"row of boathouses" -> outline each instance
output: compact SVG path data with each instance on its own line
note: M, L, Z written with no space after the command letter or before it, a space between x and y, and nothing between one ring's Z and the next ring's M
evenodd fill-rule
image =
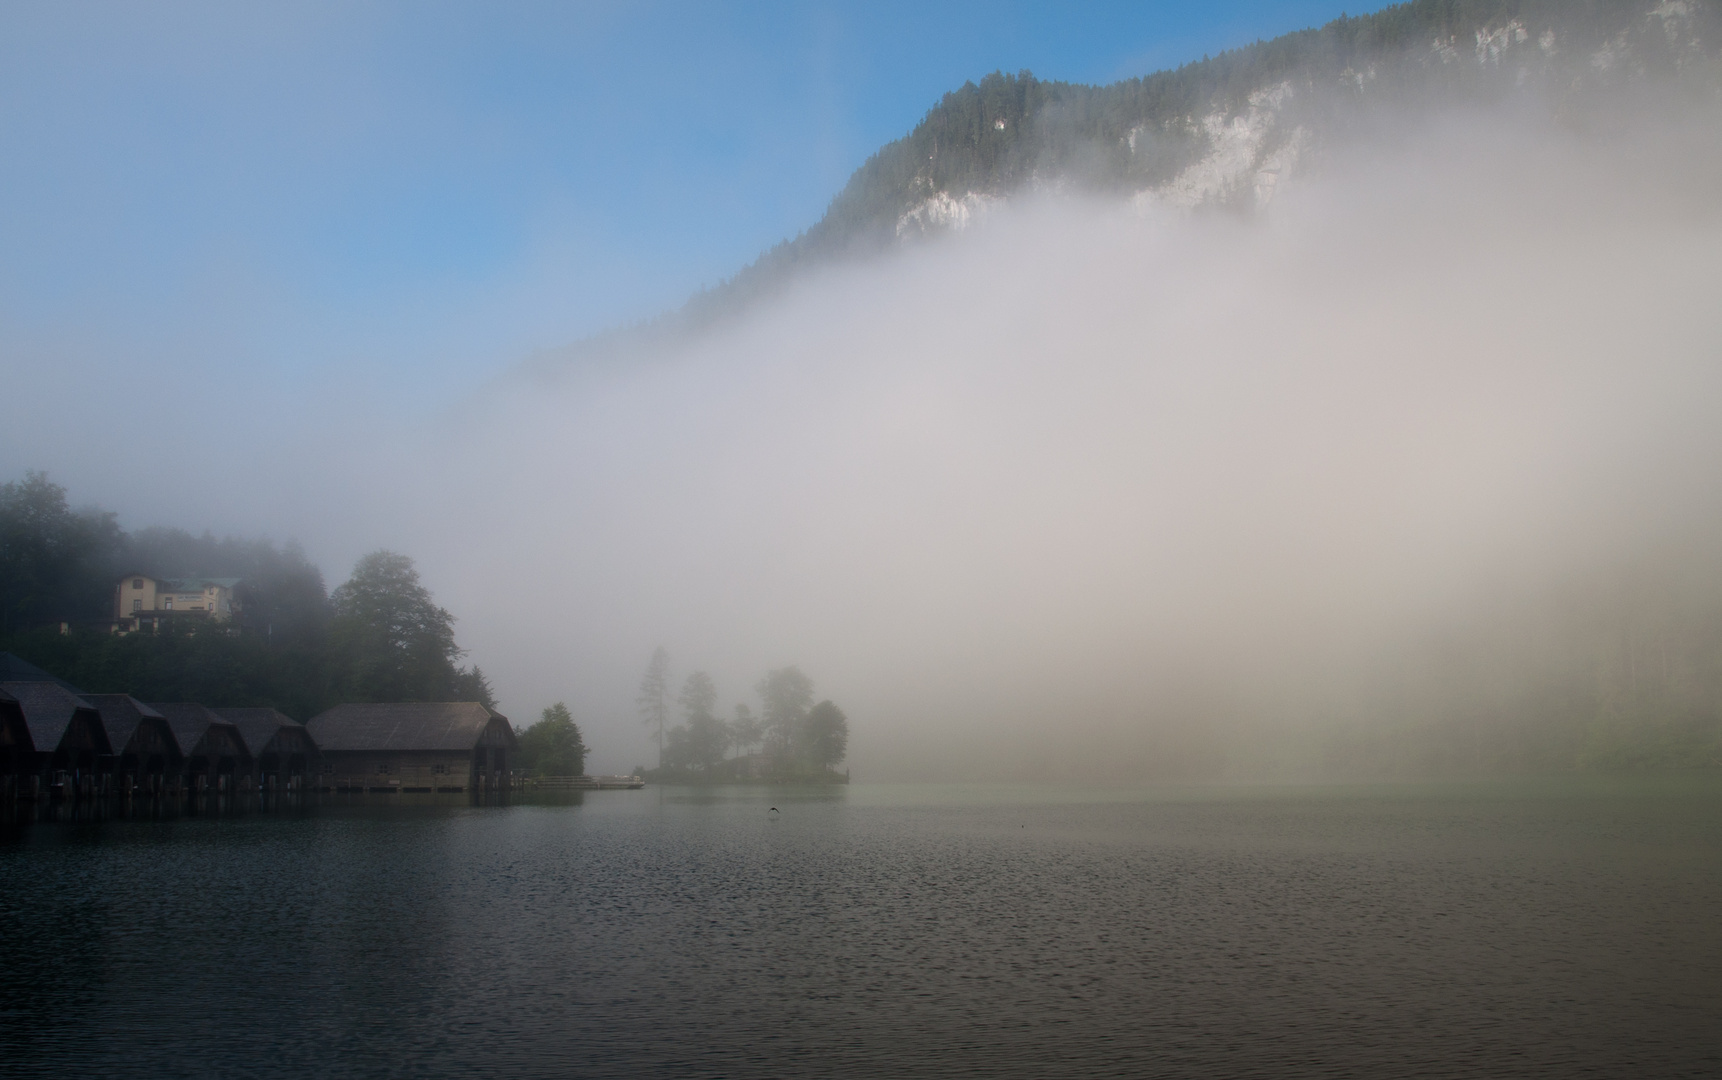
M302 791L351 792L461 792L511 788L516 738L507 718L478 702L342 704L302 724L272 708L211 708L198 703L147 703L125 694L86 694L41 672L38 677L0 681L0 795L12 798L91 797L104 795Z

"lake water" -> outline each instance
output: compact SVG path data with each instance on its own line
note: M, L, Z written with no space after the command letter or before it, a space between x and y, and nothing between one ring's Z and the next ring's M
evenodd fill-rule
M896 1077L1722 1076L1722 781L1690 778L1320 788L1216 787L1104 792L1041 788L654 789L587 793L561 802L496 806L333 799L285 812L0 824L0 1072L8 1076L157 1075L290 1076Z

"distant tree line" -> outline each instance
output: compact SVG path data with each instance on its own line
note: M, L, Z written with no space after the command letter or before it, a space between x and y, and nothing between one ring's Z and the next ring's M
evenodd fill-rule
M660 647L648 663L637 700L641 718L660 740L660 765L648 775L659 780L726 781L755 779L772 780L842 780L835 768L846 758L849 731L846 715L830 700L815 702L814 683L796 666L770 670L755 686L762 707L757 717L746 703L737 703L728 718L719 713L717 688L709 673L697 670L685 678L676 699L683 722L665 730L670 715L668 654Z
M35 471L21 479L0 485L0 651L9 651L90 692L124 692L154 702L188 700L223 706L273 706L301 720L341 701L477 700L494 707L494 696L481 669L462 666L451 614L436 604L407 556L382 550L361 557L348 580L329 594L320 571L296 544L196 535L178 529L149 528L128 534L110 511L71 509L64 488ZM238 578L237 610L229 621L174 621L157 632L112 633L114 587L121 577L135 573L168 579L198 576Z
M1662 551L1586 577L1542 600L1507 606L1436 636L1404 645L1381 659L1375 684L1364 688L1356 712L1333 729L1325 751L1335 770L1381 774L1528 773L1570 770L1617 771L1722 767L1722 586L1712 535L1694 551Z

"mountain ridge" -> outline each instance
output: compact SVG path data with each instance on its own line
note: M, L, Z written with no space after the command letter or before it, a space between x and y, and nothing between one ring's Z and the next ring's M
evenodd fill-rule
M908 134L881 147L851 175L817 223L770 248L731 277L654 320L597 335L573 347L574 354L633 352L660 334L698 330L777 292L804 269L871 254L970 223L1022 192L1049 190L1127 198L1141 204L1248 209L1262 206L1311 153L1338 139L1372 107L1495 103L1533 83L1574 104L1623 85L1685 75L1706 94L1722 89L1722 0L1412 0L1363 15L1347 16L1150 74L1097 86L995 72L947 93Z

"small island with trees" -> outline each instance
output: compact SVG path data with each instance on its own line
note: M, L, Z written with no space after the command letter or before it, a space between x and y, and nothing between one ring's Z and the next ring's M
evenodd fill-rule
M719 713L716 684L707 672L697 670L685 678L676 697L683 723L671 726L671 684L668 653L661 647L655 651L642 678L637 703L642 722L655 732L661 757L657 769L639 770L647 779L661 783L725 784L730 783L848 783L848 771L836 771L847 755L848 725L846 714L830 700L817 701L812 680L794 665L768 671L755 686L762 705L758 716L745 703L737 703L728 719Z

